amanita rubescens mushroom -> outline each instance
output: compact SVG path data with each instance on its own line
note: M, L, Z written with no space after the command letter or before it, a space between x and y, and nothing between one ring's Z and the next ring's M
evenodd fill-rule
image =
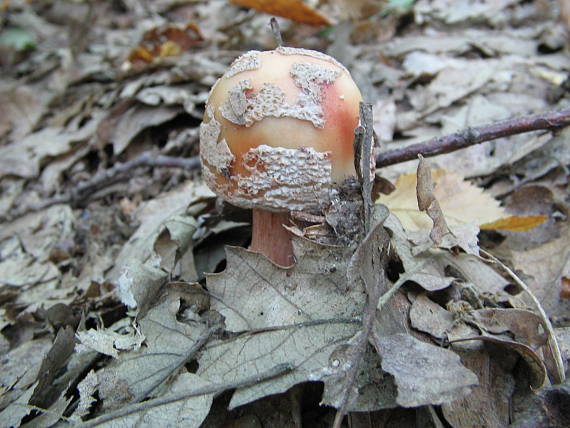
M230 68L213 86L207 102L204 120L200 128L200 149L204 180L213 191L232 205L253 209L253 228L251 250L262 253L280 265L289 266L294 263L290 234L282 225L289 223L289 211L320 212L337 190L337 186L350 176L355 176L353 146L354 130L359 120L359 104L362 100L361 94L346 68L330 56L314 51L279 46L275 51L250 51L234 61Z

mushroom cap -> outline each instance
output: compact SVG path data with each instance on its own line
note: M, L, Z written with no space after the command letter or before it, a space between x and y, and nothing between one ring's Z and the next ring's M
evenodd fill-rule
M200 128L200 150L204 180L213 191L233 205L275 211L303 210L313 211L322 209L334 194L336 186L349 177L355 176L353 147L354 131L359 121L359 107L362 97L348 70L333 58L320 52L281 46L270 52L250 51L235 60L228 71L213 86L208 99L203 123Z

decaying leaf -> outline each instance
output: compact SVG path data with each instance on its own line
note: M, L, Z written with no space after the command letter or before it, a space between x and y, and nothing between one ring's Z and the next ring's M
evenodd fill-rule
M35 388L35 384L25 392L16 400L9 406L4 409L0 414L0 421L8 426L19 426L22 419L32 411L32 407L28 405Z
M79 353L85 346L100 353L116 358L119 356L119 351L129 351L139 349L145 338L137 332L132 332L132 334L120 334L111 330L97 330L91 329L89 330L81 331L77 333L77 337L81 343L79 349Z
M466 396L442 405L442 411L447 421L454 426L482 426L502 428L509 425L511 403L515 385L515 380L511 372L518 359L507 353L489 353L483 346L463 351L459 349L454 349L460 356L463 364L470 370L476 374L480 384L472 387L472 393ZM501 359L496 358L501 354Z
M503 289L510 283L493 269L484 263L476 255L462 253L454 254L442 249L430 249L431 245L418 246L414 244L395 216L390 215L384 225L393 232L391 243L397 255L402 262L406 272L411 272L412 276L408 279L417 283L430 292L448 287L455 279L449 272L454 272L460 279L475 284L479 292L486 292L499 295L504 294Z
M421 341L407 334L398 334L385 337L373 335L373 343L377 351L382 357L382 369L394 376L398 391L397 404L406 407L412 407L430 404L440 404L452 401L469 393L471 387L478 384L477 376L461 364L459 357L453 352Z
M433 223L430 233L430 238L436 245L440 244L445 235L452 234L448 226L439 203L434 194L431 173L429 167L420 154L417 175L417 180L416 191L418 206L419 209L427 214L431 219Z
M177 56L193 47L197 46L203 39L200 29L196 25L191 23L183 24L170 24L150 29L145 32L139 45L130 52L127 61L123 66L127 70L131 68L140 69L145 66L166 57Z
M226 328L230 331L238 332L254 329L287 326L299 323L337 318L349 320L360 315L365 296L361 288L356 284L349 284L352 288L347 290L346 275L347 254L351 250L342 248L322 246L306 240L303 246L296 245L298 264L290 269L280 269L261 255L238 248L227 248L227 269L222 273L207 276L207 285L212 297L212 308L226 317Z
M431 300L424 294L419 294L415 299L412 305L409 316L410 316L411 325L418 330L428 333L437 339L444 339L448 330L454 325L454 315Z
M180 260L184 260L185 266L179 268L182 278L193 281L198 279L192 257L184 256L191 251L193 243L193 234L199 230L195 218L211 205L209 201L210 191L204 186L190 182L146 204L137 213L137 219L142 223L131 238L123 247L109 276L119 289L119 296L122 302L131 308L146 309L152 302L158 290L168 276L168 271L175 268Z
M304 240L294 240L297 262L294 267L286 269L278 267L261 255L238 248L227 248L227 268L223 273L208 276L207 282L213 308L225 316L227 330L242 333L234 339L215 342L204 351L199 360L199 376L214 382L228 382L270 369L279 364L291 364L296 368L293 372L267 383L238 390L231 399L230 407L241 405L266 395L282 392L299 382L322 380L334 371L337 363L330 360L330 356L338 346L345 343L358 331L365 295L358 284L347 284L346 267L348 249L320 245Z
M290 19L297 22L318 26L331 25L331 22L325 17L312 8L303 3L302 0L231 0L231 3L255 9L262 12Z
M131 402L137 402L147 397L153 397L159 393L170 393L175 388L180 388L179 371L184 365L198 350L194 346L206 331L206 326L198 319L194 321L179 322L176 318L180 305L180 296L171 290L139 322L141 332L146 338L146 346L134 351L119 354L119 358L96 373L96 385L105 408L117 408ZM211 397L201 397L188 403L199 403L194 410L203 412L204 418L209 410ZM151 412L153 422L158 423L164 416L162 406ZM175 379L174 384L165 381L169 379ZM129 419L129 426L134 423ZM196 378L193 383L200 382Z
M454 339L452 343L457 343L465 341L481 341L495 343L504 346L509 350L517 352L527 364L530 370L530 377L529 382L533 389L537 389L542 387L547 379L547 375L546 368L542 359L531 347L501 336L482 335L482 336L473 337L458 339Z

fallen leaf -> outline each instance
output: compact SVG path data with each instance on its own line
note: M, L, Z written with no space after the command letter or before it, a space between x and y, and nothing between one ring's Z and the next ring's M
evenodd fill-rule
M452 343L457 343L467 341L481 341L494 343L503 346L507 349L517 352L527 364L530 371L530 377L529 381L530 385L533 389L538 389L544 386L547 379L547 373L544 363L537 353L530 347L526 345L507 338L503 336L499 336L481 335L483 336L470 337L457 339L453 339Z
M19 427L22 419L32 411L32 407L28 405L28 403L35 389L35 385L33 385L16 400L4 409L0 414L0 420L5 426L14 427Z
M415 244L407 232L403 228L396 216L390 215L384 225L392 232L391 243L392 247L402 263L405 271L412 273L409 280L415 282L430 292L446 288L454 281L455 277L450 275L450 271L457 272L457 276L462 280L473 283L480 293L485 292L498 295L504 294L503 289L510 283L493 269L482 261L478 256L463 253L455 254L443 249L433 249L429 246Z
M434 222L430 232L430 238L435 244L439 246L444 236L451 233L448 226L439 203L433 192L434 188L430 169L428 165L424 160L423 156L419 155L419 160L417 172L417 179L416 192L418 207L420 211L424 211L431 219Z
M148 397L155 397L159 391L166 394L172 386L166 380L177 375L181 366L185 363L196 342L206 330L206 326L199 318L193 321L179 322L176 317L180 307L180 294L170 291L159 300L158 304L150 309L139 322L140 333L146 338L145 346L133 351L120 353L118 358L114 359L103 369L96 372L99 395L103 402L104 408L116 408L127 404L135 400L140 401Z
M178 56L182 53L198 45L204 39L199 29L196 25L191 23L184 24L168 24L163 26L155 27L145 32L139 45L129 53L127 62L122 65L124 69L129 70L132 68L140 70L149 64L156 62L165 57Z
M262 255L239 248L227 248L227 269L220 274L215 274L207 276L207 287L211 294L211 306L225 317L227 330L242 333L235 338L215 342L202 353L197 374L215 383L225 383L271 369L278 364L293 364L295 370L272 381L235 391L230 404L231 408L247 403L267 395L283 392L300 382L324 380L326 389L326 378L338 370L336 363L329 358L340 345L347 343L357 332L365 300L365 292L359 284L347 284L346 265L351 249L320 245L301 238L293 240L297 263L293 268L284 269L276 266ZM371 406L369 402L355 405L357 409L361 406Z
M412 327L424 332L428 333L435 338L441 340L445 339L447 331L454 325L454 315L427 297L425 293L417 295L413 303L409 315Z
M515 380L511 371L516 364L517 358L505 353L501 355L500 359L489 353L485 347L481 346L475 349L462 350L455 346L454 350L460 355L462 363L470 370L476 374L479 380L479 385L473 387L471 394L448 403L442 404L442 412L448 422L455 427L472 426L502 428L509 426L511 403Z
M479 188L467 182L457 174L442 170L436 170L431 172L434 186L433 195L438 201L442 211L449 226L472 223L478 225L495 221L501 218L507 217L507 213L499 206L499 202ZM381 197L378 201L388 206L391 212L397 216L406 230L431 229L431 219L424 213L418 210L416 195L417 178L415 174L407 174L399 177L395 184L396 190L389 195Z
M78 332L76 335L80 342L78 353L85 347L92 349L100 353L116 358L119 356L119 351L127 351L139 349L145 338L136 331L132 331L131 334L122 334L106 329L99 330L91 329Z
M9 175L13 175L26 178L32 178L37 176L40 171L40 164L51 157L58 156L71 150L73 146L87 140L94 134L98 120L91 120L84 127L77 131L67 131L64 129L53 127L45 128L37 132L28 135L21 140L9 145L0 147L0 178Z
M523 217L513 216L482 224L479 227L483 230L506 230L514 232L522 232L530 230L544 223L549 218L546 216L525 216Z
M331 25L332 23L325 17L312 8L303 3L301 0L231 0L232 4L238 5L255 9L261 12L283 17L298 22L316 26Z
M399 405L406 407L414 407L432 404L440 404L452 401L470 393L471 387L478 384L477 376L461 364L459 356L453 352L421 341L408 334L398 334L385 337L373 335L373 344L382 358L382 369L394 376L398 391L397 401Z

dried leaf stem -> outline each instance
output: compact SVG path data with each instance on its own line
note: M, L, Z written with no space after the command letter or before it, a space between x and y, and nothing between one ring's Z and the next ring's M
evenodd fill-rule
M416 159L419 153L426 157L430 157L455 151L474 145L500 138L538 130L556 131L570 125L570 109L556 111L551 111L531 116L507 120L493 124L467 129L447 136L434 138L427 141L401 148L387 151L378 155L376 159L376 167L379 168Z
M546 331L548 339L548 344L552 354L556 369L554 376L554 382L557 384L562 384L565 379L565 373L563 360L553 327L541 304L528 287L512 270L490 253L480 248L481 253L488 262L495 264L505 271L515 282L520 287L528 294L535 306L535 307L543 321L543 326Z

